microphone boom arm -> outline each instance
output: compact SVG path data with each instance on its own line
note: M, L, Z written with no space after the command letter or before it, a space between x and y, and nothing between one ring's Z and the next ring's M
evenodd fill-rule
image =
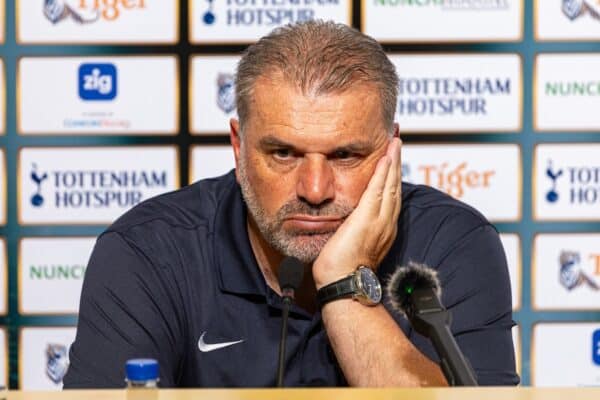
M451 321L451 313L444 308L433 288L421 288L413 291L410 295L411 300L407 315L414 329L420 334L430 338L440 358L440 366L450 386L478 386L472 367L458 346L449 328Z

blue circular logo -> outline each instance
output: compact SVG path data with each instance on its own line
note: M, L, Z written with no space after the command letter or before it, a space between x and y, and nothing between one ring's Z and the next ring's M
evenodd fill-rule
M558 194L556 191L552 190L547 193L546 198L548 202L553 203L557 201L558 199Z
M203 17L204 24L211 25L215 22L215 15L210 11L206 11Z
M40 194L34 194L31 199L31 204L36 207L39 207L43 205L44 199Z

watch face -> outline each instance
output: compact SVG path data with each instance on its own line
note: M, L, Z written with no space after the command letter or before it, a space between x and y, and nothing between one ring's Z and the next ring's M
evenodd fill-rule
M369 268L365 267L361 267L359 270L359 276L362 288L365 294L371 302L376 303L380 303L382 295L382 291L381 286L377 277L375 273Z

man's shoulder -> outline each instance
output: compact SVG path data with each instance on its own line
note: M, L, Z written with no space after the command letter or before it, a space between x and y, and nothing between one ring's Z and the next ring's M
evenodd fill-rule
M473 240L475 236L481 240L483 234L488 240L496 241L498 237L497 229L476 209L446 194L428 186L407 184L403 183L403 196L402 213L398 222L398 234L404 244L401 252L406 260L417 260L426 261L432 265L437 265L450 252L460 247L461 243Z
M235 178L233 172L219 177L201 180L180 189L150 198L135 206L120 217L108 228L106 232L116 232L124 234L141 227L149 229L158 228L163 229L194 229L202 226L208 230L212 229L215 216L219 208L223 203L223 198L235 188Z
M403 196L402 211L407 214L412 219L418 219L422 223L440 223L440 218L449 219L468 225L475 225L479 226L489 224L488 220L477 210L471 206L461 201L456 199L445 193L426 185L419 185L403 182L402 185Z

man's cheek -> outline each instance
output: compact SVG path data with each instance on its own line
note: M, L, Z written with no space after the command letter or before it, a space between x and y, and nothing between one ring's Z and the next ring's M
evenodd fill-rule
M262 187L263 188L270 188L271 191L278 185L282 185L287 177L271 165L270 161L263 156L256 156L249 159L250 172L253 183Z
M364 174L355 174L353 175L347 176L337 182L337 196L339 200L343 200L354 208L357 206L363 193L367 187L370 179L370 175Z

